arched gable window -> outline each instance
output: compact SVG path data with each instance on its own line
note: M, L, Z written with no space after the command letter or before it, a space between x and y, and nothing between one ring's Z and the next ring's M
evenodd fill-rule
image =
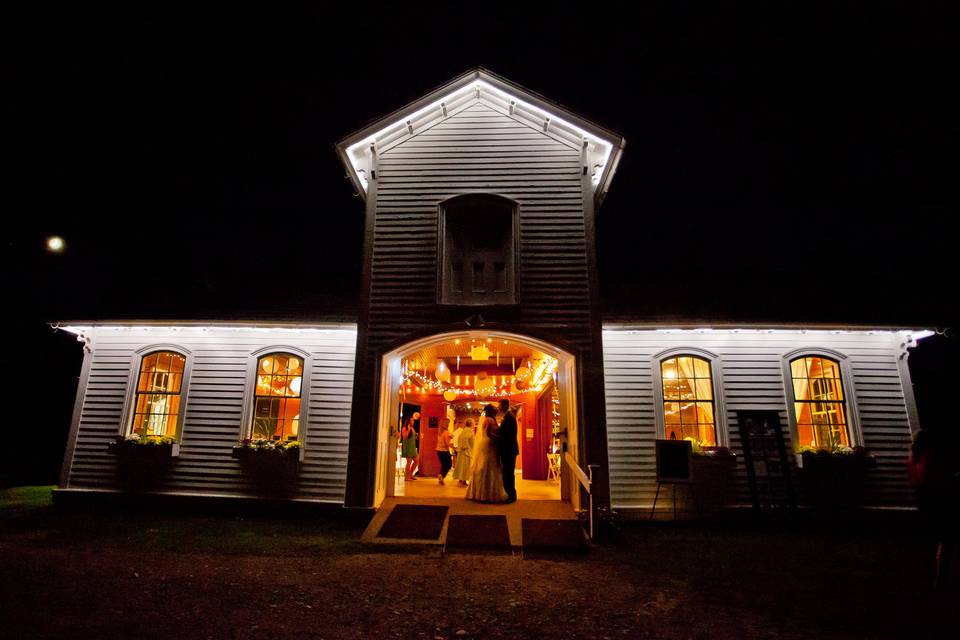
M680 439L691 438L702 446L717 447L716 410L714 387L710 360L693 355L675 355L660 360L660 377L661 381L664 424L664 436L668 439Z
M449 199L440 208L438 237L440 241L438 303L453 305L511 305L517 303L517 235L517 223L516 204L506 198L485 194L470 194Z
M257 362L254 403L252 421L250 430L252 439L275 440L284 441L299 440L301 397L304 361L301 357L288 353L272 353L260 357Z
M850 446L845 392L839 362L821 355L807 355L790 360L790 371L793 385L794 407L797 429L797 447L811 447L817 449L833 449Z
M156 351L142 357L137 384L130 433L145 436L176 437L181 400L181 392L186 361L186 357L180 353L169 351Z

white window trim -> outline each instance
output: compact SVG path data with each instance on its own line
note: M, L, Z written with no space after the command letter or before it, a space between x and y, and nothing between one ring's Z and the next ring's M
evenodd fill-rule
M185 358L183 377L181 384L180 395L181 403L177 418L175 437L178 444L182 443L185 416L187 412L193 360L192 352L184 347L173 344L164 343L148 345L137 349L131 357L124 407L121 418L119 434L124 437L130 435L131 431L136 393L142 361L144 357L156 352L172 352L177 353Z
M664 410L664 401L661 371L662 361L669 358L686 355L693 356L706 360L710 365L714 400L714 416L717 447L729 447L728 429L723 390L722 371L722 359L718 355L703 349L687 347L677 347L658 352L652 356L652 373L654 388L656 427L656 435L658 439L667 437Z
M851 447L864 446L864 442L859 419L856 390L848 355L831 349L820 347L807 347L793 350L783 355L781 360L783 380L787 405L787 413L790 429L791 445L795 453L799 448L797 419L795 413L795 398L792 373L790 366L791 361L804 357L823 357L837 362L840 368L844 397L844 402L847 418L848 439Z
M301 460L303 459L310 424L309 393L313 363L313 359L310 353L302 349L288 345L274 345L251 352L248 358L243 397L243 412L238 437L238 443L250 436L253 407L255 396L255 386L258 360L262 357L274 353L287 353L301 358L303 362L303 372L300 397L301 401L299 441L301 446Z

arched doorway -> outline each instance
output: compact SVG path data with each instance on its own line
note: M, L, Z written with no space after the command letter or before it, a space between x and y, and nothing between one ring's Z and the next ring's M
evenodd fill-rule
M441 491L432 465L437 435L441 429L455 429L479 413L483 404L508 396L518 409L520 457L518 461L518 499L568 499L577 507L578 491L571 491L565 472L555 475L564 448L577 456L577 397L575 356L551 343L532 337L504 331L469 330L444 333L412 341L383 355L381 366L377 437L377 464L374 505L378 506L388 496L407 495L454 497L453 489L447 487ZM397 435L403 412L419 410L422 416L420 421L421 469L428 472L416 487L404 482L402 470L398 473Z

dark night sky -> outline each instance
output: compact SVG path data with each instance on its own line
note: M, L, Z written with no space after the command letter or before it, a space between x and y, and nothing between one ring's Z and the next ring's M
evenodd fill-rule
M299 317L356 310L361 254L362 207L332 149L335 141L473 66L484 66L626 136L628 148L597 223L603 297L607 311L713 320L904 324L942 327L956 325L955 185L959 106L952 93L958 54L946 17L905 2L903 8L807 11L725 10L707 14L645 7L569 9L560 4L489 8L472 2L462 11L404 2L390 15L358 3L355 13L121 13L30 13L6 20L4 78L7 230L4 261L8 340L17 336L16 354L52 364L50 396L29 395L50 406L39 433L57 459L71 409L81 349L42 324L56 319ZM67 251L58 257L44 252L43 239L54 232L67 239ZM946 345L930 357L943 368L957 350L954 340L938 340Z

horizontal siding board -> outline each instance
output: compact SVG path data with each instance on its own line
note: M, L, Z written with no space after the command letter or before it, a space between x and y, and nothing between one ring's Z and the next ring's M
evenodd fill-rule
M369 328L365 346L371 354L422 328L436 314L438 206L443 200L467 192L492 192L512 199L519 203L520 311L515 323L548 331L576 346L589 347L591 310L589 301L580 155L579 150L480 103L463 109L382 152L378 158L376 204L369 299Z
M115 458L106 450L109 443L121 432L121 421L135 352L153 344L177 345L191 352L191 372L184 390L180 456L174 460L161 490L248 495L254 491L231 452L241 436L247 372L255 351L280 345L294 347L310 354L307 413L304 425L305 456L296 497L342 503L345 484L356 336L355 328L333 328L329 331L245 330L212 327L172 331L155 328L150 331L95 329L90 376L84 395L74 455L69 476L69 486L118 489Z
M778 410L788 442L790 438L782 362L784 356L798 349L824 349L845 354L853 379L845 381L847 397L855 401L864 444L877 459L877 466L869 472L866 502L873 505L912 505L903 466L910 439L910 428L897 361L900 354L900 341L891 333L810 331L806 332L677 332L629 329L604 329L603 340L612 505L622 508L649 508L656 490L654 440L658 437L655 410L660 395L654 385L655 356L668 349L702 349L717 355L721 361L720 383L724 402L729 446L740 456L735 483L738 502L749 502L748 489L737 430L736 411L750 409Z

